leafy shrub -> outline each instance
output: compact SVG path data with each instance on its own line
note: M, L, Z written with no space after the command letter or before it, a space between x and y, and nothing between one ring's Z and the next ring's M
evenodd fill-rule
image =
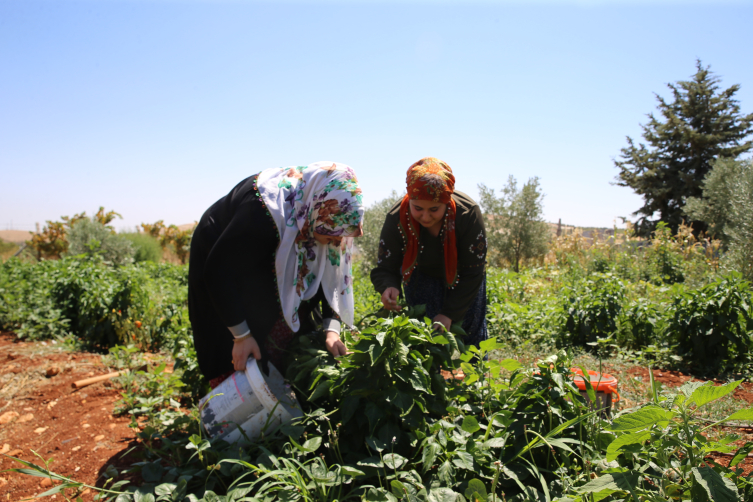
M172 347L176 336L188 329L187 302L187 268L173 265L148 263L117 268L108 267L89 259L73 256L59 260L28 263L12 259L0 265L0 325L15 332L19 337L33 339L61 338L72 335L86 346L104 349L118 344L137 343L143 348Z
M664 309L644 298L640 298L624 307L619 316L619 327L616 340L621 347L637 350L656 343L662 340L665 327Z
M162 260L162 247L158 239L146 233L133 232L118 234L129 241L134 249L134 253L133 258L136 263L148 261L158 263Z
M674 300L673 314L668 323L668 332L673 342L678 344L679 354L699 370L713 372L731 370L750 369L752 343L750 334L753 329L753 312L751 312L751 293L750 284L742 278L740 274L733 272L700 289L684 292Z
M100 222L86 218L82 218L74 224L67 234L68 245L67 255L81 255L101 257L105 262L115 265L123 265L133 262L134 250L129 240L115 233Z
M696 417L699 410L708 404L732 392L742 381L733 382L715 387L712 382L689 382L682 386L677 394L660 395L656 384L652 381L653 398L651 403L618 417L606 428L611 434L605 436L608 440L604 458L600 463L600 476L574 489L578 498L569 498L565 500L597 500L607 497L611 500L660 500L723 501L750 500L753 495L753 477L743 475L743 470L735 467L753 450L753 443L748 442L741 447L734 443L740 436L727 433L718 434L709 429L731 420L750 420L753 416L753 409L740 410L720 421L709 425ZM731 455L727 467L708 459L712 451Z
M647 253L648 261L650 265L649 271L650 276L646 278L656 283L674 284L684 281L682 257L676 250L674 244L670 228L665 222L659 222L652 240L652 245L648 248Z
M597 343L599 339L610 337L617 332L617 320L622 308L624 297L624 286L621 281L609 274L604 275L595 275L593 279L588 279L571 287L566 289L564 296L564 313L565 319L560 341L564 345L584 346Z
M373 318L357 340L347 340L353 354L340 358L337 366L318 337L299 336L288 374L310 406L321 406L326 414L327 443L320 449L322 439L307 437L306 445L297 446L298 455L321 454L327 465L345 463L361 471L352 484L369 488L366 499L385 499L432 500L438 496L454 498L458 494L472 495L503 490L507 500L546 499L551 495L561 495L569 488L556 471L560 465L583 465L571 449L551 449L550 444L578 443L587 433L581 422L595 419L569 378L570 359L563 353L540 362L535 372L524 372L516 360L488 360L489 353L501 346L493 338L460 354L452 335L434 335L428 324L403 316L388 319ZM466 376L463 381L445 381L438 370L456 368L459 362ZM509 379L496 377L503 370L511 373ZM386 490L381 479L388 481Z
M417 440L414 431L426 428L426 415L440 418L446 410L445 382L439 371L442 367L448 369L458 366L452 360L453 352L459 351L454 337L433 336L430 328L418 321L400 316L393 319L378 319L360 333L358 341L350 340L353 353L351 357L337 365L324 348L322 341L300 336L293 350L296 354L287 373L289 380L317 407L329 402L329 406L339 406L339 413L331 418L342 425L341 433L350 439L346 445L341 446L345 460L356 454L368 456L366 438L375 438L387 445L393 445L394 452L406 455L409 450L409 445Z
M489 254L489 261L499 266L507 263L517 273L522 262L543 258L547 253L550 236L549 226L543 219L543 194L540 190L538 177L530 178L520 190L514 177L510 176L499 197L495 196L495 191L482 183L478 185L480 196L480 204L485 216L486 235L488 240Z
M378 252L381 232L385 219L390 208L396 203L404 197L404 193L399 193L393 190L388 197L374 203L365 210L363 220L363 235L357 239L355 242L360 252L360 266L368 278L369 271L377 266Z

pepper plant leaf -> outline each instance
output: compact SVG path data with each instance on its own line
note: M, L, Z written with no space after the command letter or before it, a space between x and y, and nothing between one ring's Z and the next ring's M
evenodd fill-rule
M688 404L695 403L699 408L710 402L720 398L730 393L743 381L739 380L720 386L714 386L711 382L698 388L693 391L688 400Z
M455 451L452 459L452 463L459 468L471 471L474 470L473 461L473 457L470 453L463 451Z
M722 421L731 421L742 420L749 421L753 420L753 408L749 408L747 409L739 410L726 418Z
M437 456L442 452L442 448L439 444L435 443L430 443L425 445L422 454L422 461L423 471L426 472L431 469Z
M722 476L711 468L705 467L693 467L692 471L696 481L704 490L710 499L716 502L734 502L740 500L737 488L731 480Z
M392 453L388 453L383 456L383 461L385 466L393 470L397 470L404 465L407 461L407 459L397 454Z
M637 432L629 432L612 441L607 448L606 460L609 462L616 460L619 455L620 455L622 447L633 444L642 443L652 437L650 431L639 431Z
M463 420L461 427L461 429L470 434L477 432L480 428L479 424L475 417L471 416L466 416Z
M753 451L753 442L746 442L736 453L730 462L729 465L730 468L734 467L747 457L750 452Z
M576 488L577 492L582 494L597 493L603 494L605 491L607 495L619 491L630 492L634 491L638 486L639 473L636 471L625 470L622 472L615 472L607 473L595 479L580 487Z
M624 432L645 429L657 424L661 426L666 426L675 414L671 412L668 412L662 408L655 405L650 405L633 412L616 418L608 430Z
M455 492L449 488L434 488L429 491L428 498L428 502L459 502L463 500L461 495L459 493Z
M518 360L508 358L503 360L498 363L503 368L511 372L513 372L521 368L523 366Z

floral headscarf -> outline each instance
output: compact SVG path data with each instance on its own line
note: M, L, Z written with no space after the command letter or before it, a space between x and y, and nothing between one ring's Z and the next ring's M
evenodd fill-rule
M410 212L409 200L419 200L430 201L447 205L443 223L442 234L444 253L446 282L448 287L453 287L457 282L457 251L455 230L456 205L451 196L454 192L455 178L449 165L438 159L429 157L420 160L409 167L406 180L407 188L407 193L401 204L400 213L400 221L403 235L407 242L401 269L403 281L408 282L415 268L420 247L419 243L420 225L412 216Z
M280 242L275 261L277 282L284 318L294 332L300 328L298 310L301 302L315 296L321 284L327 300L332 308L346 324L352 326L354 321L354 308L351 267L353 237L348 237L358 232L363 216L362 196L354 170L347 165L330 162L318 162L311 165L263 170L259 175L257 183L258 190L279 230ZM332 236L344 236L339 246L322 244L315 240L314 233Z

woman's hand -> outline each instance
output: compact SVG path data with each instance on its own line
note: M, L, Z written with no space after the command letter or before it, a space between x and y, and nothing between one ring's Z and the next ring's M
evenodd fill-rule
M388 287L383 293L381 298L383 305L385 309L393 311L397 311L401 310L397 303L399 296L399 289L392 287Z
M247 360L251 354L258 361L261 357L259 346L256 340L251 336L242 340L234 341L232 352L232 358L234 369L237 371L245 371Z
M335 357L346 355L347 350L338 333L334 331L326 331L325 345L328 351Z
M436 329L442 327L443 327L445 331L449 332L452 324L452 320L448 317L441 314L439 314L432 319L432 327Z

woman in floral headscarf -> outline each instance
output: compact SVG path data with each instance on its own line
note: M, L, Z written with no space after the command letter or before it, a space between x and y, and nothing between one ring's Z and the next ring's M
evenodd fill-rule
M449 330L452 324L460 322L467 334L466 343L476 344L487 338L485 268L486 238L482 215L479 207L469 196L455 190L455 178L450 167L438 159L429 157L420 160L407 169L407 195L389 210L381 232L377 267L371 271L371 280L376 290L382 294L382 302L387 309L399 310L397 302L402 290L409 305L427 305L427 316L434 320L435 327Z
M200 370L214 386L235 370L243 370L249 356L269 362L282 371L285 366L284 351L296 332L314 330L318 320L322 320L328 350L335 356L344 355L346 349L339 338L340 321L352 326L354 314L351 267L352 240L361 235L363 211L361 193L354 171L348 166L330 162L321 162L310 165L266 170L244 180L206 211L196 229L192 240L189 268L189 311Z

